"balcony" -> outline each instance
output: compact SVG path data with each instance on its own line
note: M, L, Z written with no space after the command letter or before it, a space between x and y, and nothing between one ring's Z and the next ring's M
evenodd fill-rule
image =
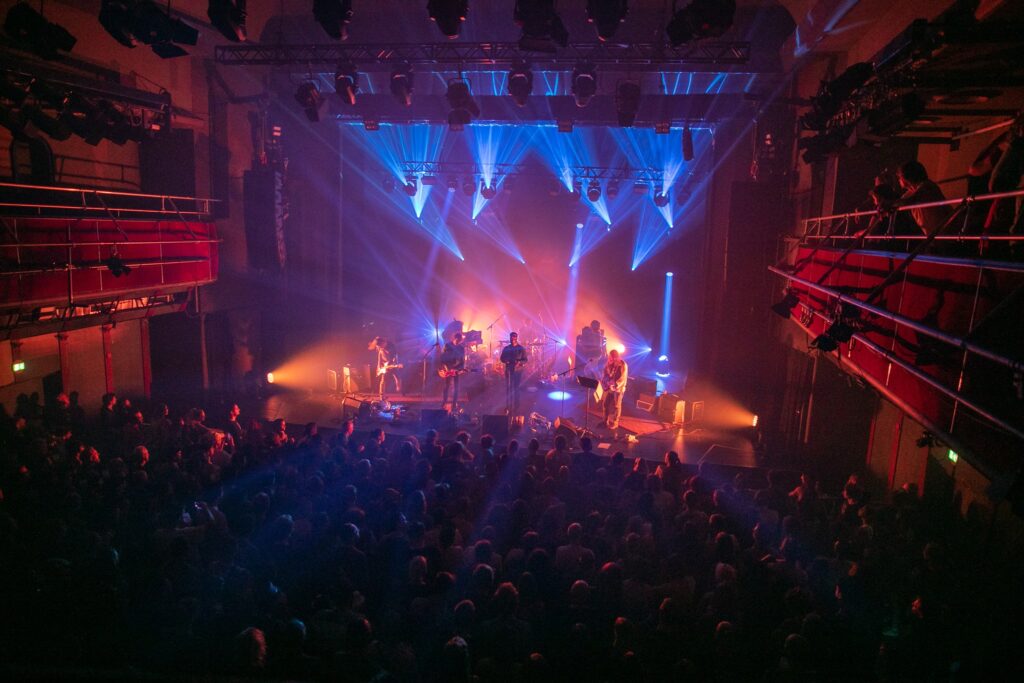
M33 332L47 322L63 327L96 324L103 316L151 315L156 308L182 308L197 287L214 282L217 277L217 232L211 217L214 200L63 187L46 187L0 183L0 321L10 337Z
M886 233L885 217L875 212L857 212L804 220L802 237L795 239L783 262L769 269L785 281L788 295L773 310L787 316L807 334L808 348L829 356L844 370L859 377L962 454L968 454L981 471L993 474L1015 470L1024 451L1024 262L1010 260L1009 253L1021 258L1024 236L1008 234L969 234L971 209L988 200L1015 202L1024 192L1024 190L900 207L894 213L945 205L953 209L952 216L934 234L903 236L857 234L855 221L878 216Z

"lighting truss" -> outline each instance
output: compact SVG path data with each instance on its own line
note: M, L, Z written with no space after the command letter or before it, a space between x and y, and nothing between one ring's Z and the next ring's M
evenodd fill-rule
M539 55L521 50L517 42L475 43L462 42L452 43L356 44L249 44L216 46L215 61L223 65L245 66L262 65L280 66L293 65L305 69L312 65L333 65L346 60L358 64L362 70L371 70L375 64L382 70L388 70L396 63L446 66L452 71L472 71L471 66L484 66L506 70L515 62L529 59L535 70L563 70L570 73L578 62L585 61L597 66L616 67L620 70L660 72L691 72L695 65L728 66L746 65L750 60L750 43L745 41L704 41L676 47L655 43L571 43L556 55Z
M573 179L587 185L591 182L611 181L616 184L615 195L618 191L618 184L631 183L653 184L658 187L664 182L664 171L656 168L617 168L590 166L575 166L568 169ZM404 161L399 164L404 177L425 176L481 176L483 173L480 165L472 162L437 161ZM521 164L497 163L489 166L494 178L503 178L511 176L523 176ZM700 173L687 173L677 177L674 183L678 184L686 180L702 176ZM547 178L549 174L540 174Z
M403 161L400 165L403 174L407 177L422 175L429 176L479 176L483 174L480 165L471 162L433 161ZM488 164L488 168L493 169L493 177L503 177L514 174L518 174L523 166L516 164L497 163Z

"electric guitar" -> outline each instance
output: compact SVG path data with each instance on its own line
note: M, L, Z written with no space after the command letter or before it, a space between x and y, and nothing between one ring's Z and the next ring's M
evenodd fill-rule
M378 366L377 371L377 376L383 375L391 370L403 369L405 365L398 363L387 363L382 365Z
M458 368L450 368L446 365L442 364L438 367L438 376L443 379L457 376L472 372L480 372L480 369Z

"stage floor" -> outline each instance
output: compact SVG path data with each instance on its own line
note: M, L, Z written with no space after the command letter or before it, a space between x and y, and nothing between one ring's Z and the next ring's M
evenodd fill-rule
M543 448L548 448L554 438L551 430L533 428L529 415L536 413L552 423L557 418L568 418L576 427L588 427L594 434L596 453L609 456L620 450L629 458L660 461L668 450L676 450L684 464L697 465L702 463L741 468L759 468L754 447L746 434L709 428L685 428L660 422L635 410L624 411L617 434L596 425L603 419L594 405L587 415L585 394L581 391L568 391L563 402L556 388L541 385L522 390L520 414L526 418L522 427L513 426L508 436L523 443L534 437L540 438ZM261 401L259 416L267 420L284 419L293 426L315 421L322 430L330 432L338 428L345 417L353 415L361 400L376 401L376 395L349 394L346 410L346 396L317 392L289 391L275 394ZM438 409L441 405L441 395L423 396L390 397L392 405L400 408L398 417L392 412L357 420L358 432L381 426L389 436L400 437L411 435L422 436L429 427L421 422L420 409ZM438 429L443 438L449 438L458 430L468 430L475 439L481 435L482 416L504 414L504 390L499 386L497 402L492 392L484 392L467 400L457 426Z

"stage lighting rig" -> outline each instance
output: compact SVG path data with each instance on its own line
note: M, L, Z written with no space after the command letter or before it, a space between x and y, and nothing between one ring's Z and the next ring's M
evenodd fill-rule
M462 188L465 195L472 197L476 190L476 184L474 179L470 176L463 181Z
M608 199L614 199L618 197L619 193L619 180L615 178L608 181L607 186L605 192Z
M670 43L674 47L699 39L722 36L732 25L736 10L736 0L695 0L675 14L665 29Z
M688 124L683 130L681 143L683 159L688 162L694 160L694 149L692 132Z
M246 18L246 0L209 0L207 14L214 27L227 39L233 42L244 42L247 38L245 22Z
M404 190L407 196L414 197L418 192L418 185L417 180L415 176L407 178L404 186Z
M582 108L587 106L596 93L597 88L596 71L596 67L592 64L585 62L580 62L574 67L572 77L572 93L577 107Z
M413 90L413 73L411 67L408 63L403 63L396 66L391 72L390 87L390 91L397 101L406 107L411 106Z
M431 20L435 22L443 35L450 39L455 39L459 37L462 25L465 21L468 11L468 0L428 0L427 9Z
M295 94L296 101L302 106L309 121L317 123L320 119L320 109L323 103L323 98L317 83L311 80L307 80L299 84Z
M635 81L623 81L617 86L615 100L618 123L620 127L633 127L639 107L641 92L641 87L639 83Z
M633 193L637 195L645 195L649 193L650 187L648 183L642 181L634 182L633 189Z
M602 189L599 181L597 178L593 178L588 182L587 191L587 197L590 202L595 203L600 200Z
M455 192L458 188L458 182L456 177L452 176L447 179L446 184L448 192Z
M487 186L483 180L481 180L480 187L480 193L483 198L487 200L494 199L497 193L497 188L496 183L493 179L490 186Z
M118 255L117 251L114 249L109 257L102 262L113 275L116 278L129 275L132 269Z
M8 10L4 23L4 31L17 43L43 59L52 60L72 50L77 40L68 30L58 24L47 21L45 17L25 2L19 2Z
M533 75L528 65L524 61L519 60L511 67L508 77L508 92L518 107L525 107L532 92L533 86Z
M47 114L37 106L33 105L23 107L20 111L26 118L29 123L52 139L60 141L66 140L71 137L72 132L71 128L64 122Z
M599 40L606 41L612 38L617 30L620 23L624 22L628 11L628 0L588 0L586 9L588 22L594 24Z
M654 195L653 199L654 203L658 208L662 208L666 207L669 203L669 198L665 193L661 191L657 191Z
M351 62L344 62L338 65L335 75L335 87L336 93L342 101L349 105L355 105L359 88L358 81L358 73L355 65Z
M567 47L569 38L569 34L560 17L555 10L554 0L516 0L514 11L514 22L522 28L522 34L519 45L522 50L552 53L556 52L556 46Z
M329 36L337 40L347 40L347 27L353 17L352 0L313 0L313 14L315 19Z

